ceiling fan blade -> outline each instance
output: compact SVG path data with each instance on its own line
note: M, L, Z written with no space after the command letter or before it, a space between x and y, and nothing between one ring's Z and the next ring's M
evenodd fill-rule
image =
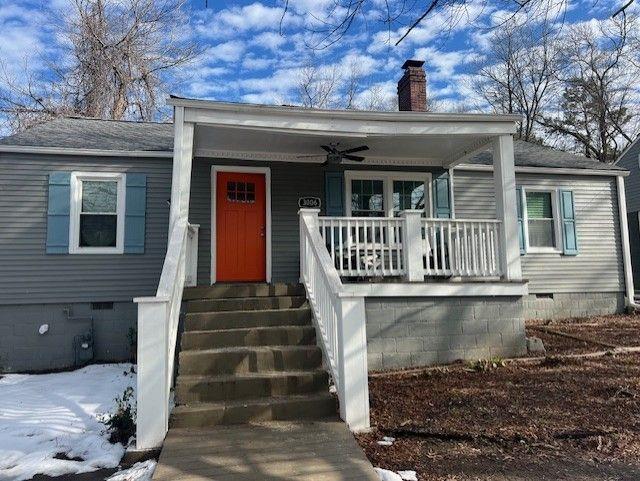
M347 154L354 153L358 152L365 151L369 150L369 147L365 145L358 147L349 149L342 151L343 154Z
M329 153L333 153L336 152L336 149L330 146L324 145L319 146L324 150Z
M361 161L365 160L365 157L350 155L346 154L348 155L343 155L343 158L349 160L361 162Z
M327 156L324 154L311 154L309 155L299 155L295 157L299 159L306 158L323 158Z

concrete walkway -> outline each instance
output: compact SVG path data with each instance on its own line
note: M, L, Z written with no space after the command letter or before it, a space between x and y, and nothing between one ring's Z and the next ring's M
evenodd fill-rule
M162 481L184 480L193 481L209 480L234 481L380 481L378 476L344 423L331 421L327 422L290 423L280 422L223 426L204 429L171 429L167 435L153 480Z

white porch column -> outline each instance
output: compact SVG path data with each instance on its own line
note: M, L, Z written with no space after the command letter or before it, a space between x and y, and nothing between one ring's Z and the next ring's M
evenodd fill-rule
M184 107L175 107L174 118L174 144L170 214L169 225L170 231L178 216L188 218L193 150L194 134L194 123L184 122Z
M423 245L421 219L422 210L405 210L401 212L401 216L404 220L404 229L402 242L403 244L403 258L406 275L406 279L410 282L420 282L424 281L423 253Z
M495 139L493 146L494 182L497 218L502 221L502 228L500 232L500 258L505 280L512 281L522 281L522 276L518 232L517 206L513 139L511 135L501 135Z
M619 209L620 227L622 240L624 273L625 277L626 297L627 305L635 304L635 293L630 248L626 202L626 197L624 181L624 177L617 175L617 181L618 203Z

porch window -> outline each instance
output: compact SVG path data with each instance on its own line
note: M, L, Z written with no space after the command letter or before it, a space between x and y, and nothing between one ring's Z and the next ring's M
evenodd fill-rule
M427 217L431 208L431 174L422 172L372 171L353 171L345 171L346 198L348 199L346 215L356 217L391 217L398 216L402 210L415 209L424 210Z
M526 191L525 196L527 223L526 221L528 246L532 249L545 250L554 250L558 247L556 236L557 230L555 225L557 217L555 213L556 209L554 192L550 191Z
M393 191L392 195L393 199L393 207L394 215L397 216L404 210L412 209L425 210L425 183L420 181L394 180L393 183Z
M124 174L86 173L73 173L71 181L70 253L122 253L124 236L124 195L125 189Z
M357 217L385 217L384 189L382 180L359 179L351 181L351 204L352 216Z

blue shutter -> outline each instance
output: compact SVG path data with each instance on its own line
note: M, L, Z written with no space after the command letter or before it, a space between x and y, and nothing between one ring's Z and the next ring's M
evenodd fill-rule
M344 177L342 172L325 172L325 191L326 215L331 216L344 216Z
M434 209L434 214L436 218L451 218L450 186L448 173L446 173L434 178L433 183Z
M46 254L69 254L69 248L70 201L70 172L53 172L49 174L47 225Z
M128 173L126 177L125 225L124 246L124 253L135 254L140 254L144 253L145 238L146 196L146 174Z
M522 255L526 253L525 232L524 228L523 207L523 195L521 187L516 187L517 220L518 224L519 245L520 249L520 254Z
M576 230L574 201L573 192L566 190L561 190L560 195L562 223L563 241L563 250L565 255L578 255L578 247Z

